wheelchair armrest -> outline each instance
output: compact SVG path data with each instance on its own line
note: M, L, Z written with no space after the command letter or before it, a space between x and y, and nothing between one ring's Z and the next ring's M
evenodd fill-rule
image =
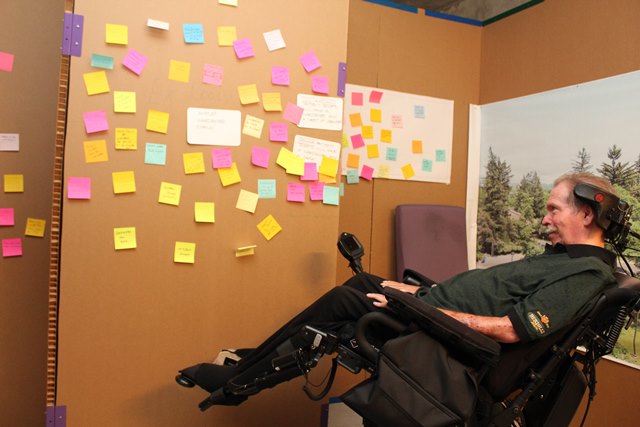
M416 286L430 287L437 283L433 280L414 270L410 269L405 269L403 272L403 278L402 282L408 284Z
M392 288L384 288L384 294L389 302L389 306L401 316L410 320L431 336L465 359L472 360L491 366L496 366L499 358L501 346L496 341L468 327L460 322L412 295Z
M407 326L401 322L382 312L370 312L361 317L356 324L355 333L355 339L359 346L359 353L374 364L377 363L378 352L374 346L369 341L366 336L366 332L371 326L374 323L385 326L399 334L406 329Z

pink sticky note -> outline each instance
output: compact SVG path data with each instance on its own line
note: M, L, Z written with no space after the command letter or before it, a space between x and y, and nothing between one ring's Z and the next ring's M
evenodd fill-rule
M85 126L86 133L90 133L89 134L98 132L107 131L109 128L107 120L105 111L92 111L83 113L83 117Z
M288 142L288 126L286 123L278 122L274 122L269 124L270 134L270 141L277 142Z
M355 134L357 135L352 135L350 138L352 143L353 149L357 149L363 147L365 144L363 138L361 134Z
M364 165L363 166L360 175L361 178L365 179L370 181L372 179L373 175L374 169L368 166Z
M383 92L372 90L369 97L369 102L374 103L380 103L381 99L383 95Z
M351 98L351 102L353 106L362 106L363 104L363 93L361 92L353 92Z
M252 149L252 159L251 161L253 165L265 168L269 168L268 167L270 156L270 151L268 148L264 148L255 146Z
M324 94L328 94L329 92L329 82L327 77L316 76L312 76L312 91L316 93Z
M292 183L288 183L287 190L287 201L294 202L304 202L306 193L305 190L305 185L303 184Z
M297 125L300 121L304 110L300 107L295 104L288 102L285 108L284 115L283 115L285 119Z
M235 52L238 59L242 59L255 56L255 53L252 46L251 42L249 38L245 38L241 39L233 40L233 47Z
M4 52L0 52L0 70L10 72L13 70L14 56L13 54L8 53Z
M271 76L272 84L277 85L288 86L290 83L289 68L287 67L273 66Z
M2 239L2 251L3 257L11 257L22 256L22 240L19 238L14 238L10 239Z
M313 51L310 51L300 56L300 61L306 71L309 72L321 67L321 63L320 62Z
M0 208L0 226L13 226L15 225L14 214L14 208Z
M229 168L233 166L232 156L230 148L213 148L212 151L212 165L214 169L221 168Z
M140 75L144 69L148 61L148 57L133 49L129 49L122 63L126 67L137 75Z
M203 83L221 86L222 84L224 72L224 67L210 64L204 64L203 77Z
M304 173L302 177L300 179L303 181L317 181L318 179L318 175L317 164L313 162L305 162L304 165Z
M68 177L67 195L68 199L91 199L91 177Z
M324 197L324 189L325 183L319 182L311 182L313 183L309 183L310 199L310 200L315 201L322 201Z

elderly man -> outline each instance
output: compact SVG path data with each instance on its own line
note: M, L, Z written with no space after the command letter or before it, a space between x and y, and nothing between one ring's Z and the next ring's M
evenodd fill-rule
M483 270L472 270L455 276L434 287L419 287L381 279L370 274L359 274L331 290L287 323L258 347L250 351L234 366L223 366L204 363L182 370L179 379L190 381L210 392L222 389L229 380L236 384L247 383L272 371L271 360L291 350L290 340L305 325L337 331L347 324L355 322L366 313L385 309L387 302L382 292L383 287L392 287L414 295L470 327L500 342L509 343L538 339L562 328L586 312L592 300L606 287L615 283L613 272L615 255L604 248L605 231L596 223L597 215L594 206L575 196L574 189L580 183L590 184L610 193L615 193L609 181L590 174L566 174L557 179L548 199L542 224L546 226L552 245L541 255ZM235 405L245 400L246 396L229 396L220 400L219 404Z

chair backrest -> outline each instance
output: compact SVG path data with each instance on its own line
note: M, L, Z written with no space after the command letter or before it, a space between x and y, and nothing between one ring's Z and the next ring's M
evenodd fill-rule
M396 244L396 265L397 279L402 280L404 270L408 268L423 274L436 281L441 281L468 269L467 254L466 227L465 211L463 207L419 204L397 205L395 212Z

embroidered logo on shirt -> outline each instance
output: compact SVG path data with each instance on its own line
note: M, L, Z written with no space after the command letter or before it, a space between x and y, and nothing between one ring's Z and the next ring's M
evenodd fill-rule
M527 315L527 316L531 325L540 335L544 335L546 332L545 325L547 329L549 326L549 318L545 315L541 316L539 312L536 313L530 312Z

